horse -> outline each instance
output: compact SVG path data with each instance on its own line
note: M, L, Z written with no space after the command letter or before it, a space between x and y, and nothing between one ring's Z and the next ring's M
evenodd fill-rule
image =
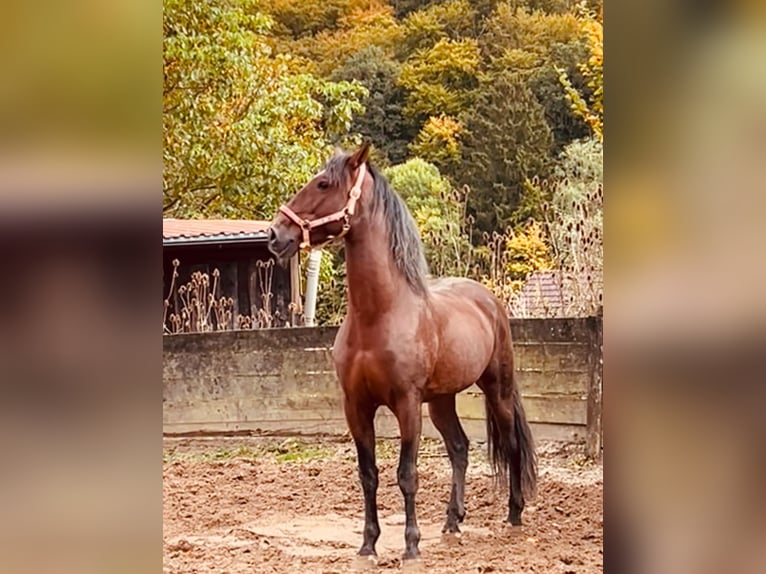
M397 477L405 506L404 561L420 558L420 532L417 521L415 499L418 487L417 460L422 424L422 403L427 403L431 421L443 438L452 471L452 482L443 533L458 533L465 516L464 491L469 442L456 413L456 394L475 383L485 396L488 454L496 479L509 487L507 523L521 526L524 503L536 492L537 466L534 444L514 376L514 363L509 318L502 302L482 284L466 278L430 278L419 231L407 206L369 159L369 141L350 154L338 148L323 168L277 212L268 230L268 248L283 265L301 249L310 249L343 239L347 274L347 313L336 335L332 355L343 396L344 414L357 451L358 471L364 497L364 530L359 556L376 560L376 543L380 533L377 510L378 470L376 464L374 419L377 409L385 405L397 418L401 441Z

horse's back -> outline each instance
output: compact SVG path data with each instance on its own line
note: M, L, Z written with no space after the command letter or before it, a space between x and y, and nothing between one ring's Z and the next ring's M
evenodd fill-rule
M447 277L443 278L433 279L429 282L429 291L436 310L440 313L455 314L461 315L466 314L478 317L482 322L489 321L493 323L507 320L507 315L505 309L500 301L487 287L472 279L457 277Z

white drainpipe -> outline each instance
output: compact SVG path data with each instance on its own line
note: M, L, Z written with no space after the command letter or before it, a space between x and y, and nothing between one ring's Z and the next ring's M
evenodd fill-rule
M319 273L322 255L321 249L311 250L309 256L308 270L306 288L304 314L305 326L313 326L315 316L318 285Z

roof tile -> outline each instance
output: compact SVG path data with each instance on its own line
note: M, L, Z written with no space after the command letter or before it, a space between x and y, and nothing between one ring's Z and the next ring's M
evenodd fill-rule
M208 219L190 220L167 218L163 220L163 239L192 238L200 237L248 235L264 232L268 229L270 221L248 220Z

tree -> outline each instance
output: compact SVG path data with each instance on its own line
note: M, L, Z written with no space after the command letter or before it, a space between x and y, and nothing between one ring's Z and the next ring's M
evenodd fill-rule
M463 159L454 177L461 183L471 186L472 192L469 196L469 210L475 216L477 228L481 231L490 232L517 224L533 213L525 213L522 218L515 217L515 211L522 199L526 182L534 177L546 178L549 167L549 155L552 143L551 131L546 122L543 109L527 86L522 75L507 71L489 78L481 85L475 107L464 115L466 128L463 149Z
M579 7L581 29L586 38L589 55L588 61L577 66L587 81L587 87L590 93L585 95L573 84L567 71L561 67L556 69L573 111L587 122L596 138L603 143L603 4L599 3L598 13L594 11L583 1Z
M227 217L271 217L277 206L310 177L326 156L333 140L347 133L354 115L362 110L360 99L366 91L361 85L345 82L335 83L292 72L284 57L271 56L266 39L271 23L270 18L256 11L253 3L246 1L234 4L220 0L164 0L163 172L164 214L185 217L212 215Z
M441 175L437 167L419 158L414 158L405 163L388 168L384 172L392 186L401 196L411 211L422 236L431 273L437 276L465 274L470 264L468 257L470 246L463 229L464 219L463 203L447 179Z
M576 15L568 12L554 13L517 7L507 2L499 5L496 11L487 21L487 30L481 41L482 50L489 62L490 74L502 73L506 69L525 75L525 82L545 111L545 116L552 131L554 140L553 154L557 154L569 142L586 136L589 132L586 123L573 111L559 80L560 70L564 70L569 76L577 90L586 86L578 67L588 57L580 22Z
M442 114L456 116L470 105L479 82L480 54L477 42L472 39L454 40L440 39L431 49L417 51L403 66L399 80L408 92L405 114L419 127L428 117Z
M434 1L432 0L390 0L390 3L395 10L396 17L400 19L405 17L410 13L425 8Z
M355 54L370 46L378 46L388 55L393 55L396 46L402 41L402 27L395 17L392 9L385 1L373 0L354 7L339 17L337 27L324 29L316 34L302 37L290 46L293 53L314 64L313 70L323 77L328 77L340 66Z
M385 54L384 50L377 46L369 46L353 55L339 68L331 74L330 79L335 81L356 80L367 88L368 94L364 100L365 111L354 119L351 131L359 134L373 143L376 149L383 157L378 159L384 164L402 163L406 158L408 142L412 139L403 116L403 111L406 93L397 83L400 65Z
M434 164L441 169L450 172L454 172L461 157L461 138L463 131L463 126L460 121L450 116L442 115L430 117L422 128L414 142L409 147L410 151L416 156L424 159Z
M565 70L576 89L585 89L585 78L580 74L578 66L588 55L581 41L569 43L554 45L546 61L530 75L528 84L532 92L544 108L547 122L551 128L554 141L552 152L556 156L571 142L588 136L590 130L584 119L573 111L569 99L561 88L559 69Z
M520 287L530 274L537 271L544 271L552 269L552 261L544 226L535 220L529 220L519 231L511 232L506 241L507 259L506 267L510 278L515 283L515 287Z
M531 10L526 7L520 7L514 2L505 2L498 5L495 11L486 21L486 30L481 36L481 46L484 53L491 58L500 57L505 50L518 49L542 55L548 54L555 45L569 43L582 37L582 27L576 15L568 12L561 14L552 14L539 10Z
M443 38L449 38L454 40L475 35L477 16L471 3L467 0L448 0L444 2L436 2L423 9L409 14L402 22L404 30L402 42L398 51L404 59L419 49L429 49L439 40Z
M295 39L305 36L311 36L328 29L333 29L337 27L340 19L351 11L365 5L364 0L267 0L260 5L261 10L270 14L275 20L277 33L287 34Z

